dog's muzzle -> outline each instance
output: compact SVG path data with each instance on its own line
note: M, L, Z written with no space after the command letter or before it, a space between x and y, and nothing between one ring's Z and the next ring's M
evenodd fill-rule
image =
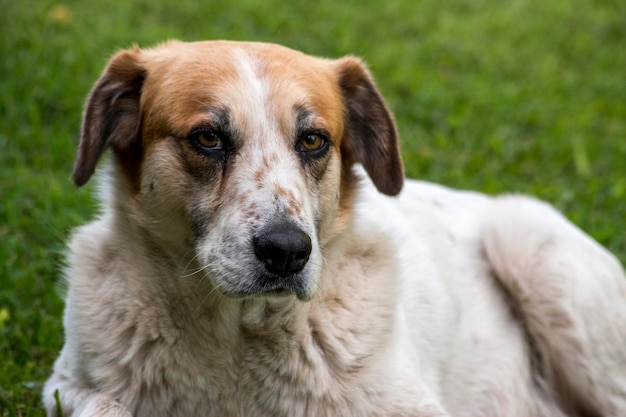
M262 262L269 273L283 277L287 277L298 273L304 268L308 260L312 250L312 245L310 237L304 232L292 223L286 222L271 225L264 228L253 238L253 246L256 257Z

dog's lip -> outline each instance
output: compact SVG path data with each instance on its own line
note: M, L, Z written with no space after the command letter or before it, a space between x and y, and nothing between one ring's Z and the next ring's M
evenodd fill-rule
M285 297L290 296L295 294L298 300L303 302L307 302L311 300L312 296L309 292L303 291L296 291L289 289L281 289L277 290L266 291L256 294L257 296L276 297Z
M301 301L309 301L311 298L311 294L310 294L302 288L292 288L284 286L277 286L277 287L265 289L259 290L261 291L251 293L250 296L263 296L278 297L286 297L294 295Z
M313 294L303 285L297 281L296 277L291 277L291 280L281 277L280 280L276 280L274 276L268 277L264 276L265 279L269 278L270 284L266 280L264 285L257 285L245 290L223 292L224 295L233 298L264 297L288 297L294 295L301 301L305 302L310 300Z
M252 291L258 295L272 295L285 296L295 294L299 300L306 300L308 291L306 291L306 279L300 274L294 274L284 277L270 273L261 273L255 278L256 288L252 287Z

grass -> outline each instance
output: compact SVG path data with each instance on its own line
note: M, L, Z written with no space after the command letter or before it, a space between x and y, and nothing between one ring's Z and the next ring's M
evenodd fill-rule
M366 58L398 121L408 175L459 187L494 193L509 191L531 193L551 202L604 245L626 261L626 49L626 2L619 0L527 0L375 1L371 0L265 1L256 0L199 2L195 0L85 1L0 1L0 300L0 416L41 416L40 391L63 340L61 320L63 305L60 293L63 243L70 229L88 220L94 214L91 185L76 191L69 181L83 100L108 58L116 49L137 43L145 47L169 38L188 40L227 38L278 42L310 53L332 57L353 53Z

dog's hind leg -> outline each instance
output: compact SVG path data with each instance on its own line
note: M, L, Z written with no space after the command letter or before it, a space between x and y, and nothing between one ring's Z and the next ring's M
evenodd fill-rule
M565 412L582 416L626 416L626 279L622 266L611 254L546 204L525 197L507 196L496 199L492 208L485 215L484 248L497 277L515 305L526 328L529 342L536 355L536 370Z

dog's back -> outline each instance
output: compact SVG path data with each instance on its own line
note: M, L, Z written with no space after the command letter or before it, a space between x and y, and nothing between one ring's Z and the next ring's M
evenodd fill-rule
M408 181L398 201L387 200L379 218L390 223L390 234L400 235L395 241L402 262L406 267L399 296L407 315L424 326L408 329L416 346L429 338L439 349L423 349L433 354L426 363L442 367L435 370L426 365L420 370L425 379L430 375L433 386L440 386L450 415L618 416L626 411L626 327L620 323L626 323L626 278L622 267L616 258L545 203L523 196L488 197L472 192L459 192L423 182Z

